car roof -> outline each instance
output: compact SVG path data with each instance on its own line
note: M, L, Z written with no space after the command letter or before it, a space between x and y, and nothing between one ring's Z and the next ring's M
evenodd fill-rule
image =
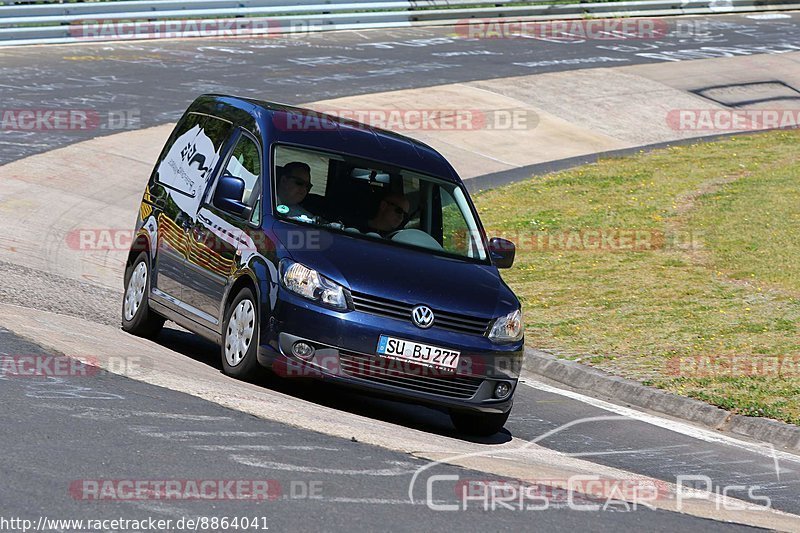
M416 171L458 183L462 182L454 169L444 157L431 147L419 141L391 131L381 129L352 120L314 111L310 109L256 99L209 93L198 98L189 109L198 108L229 120L231 108L246 112L271 141L350 155ZM235 116L232 122L240 122Z

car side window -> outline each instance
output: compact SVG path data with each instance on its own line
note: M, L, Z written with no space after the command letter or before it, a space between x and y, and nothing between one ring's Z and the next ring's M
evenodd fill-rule
M228 137L232 126L229 122L205 115L190 113L182 121L179 127L173 134L174 139L169 149L162 156L157 167L157 182L199 202L199 195L204 189L213 172L223 143Z
M317 215L326 218L329 214L328 179L333 158L327 155L306 150L282 146L276 146L274 150L273 162L274 166L274 179L273 186L275 201L274 209L279 215L300 220L310 220ZM281 181L280 176L287 171L291 176Z
M227 161L225 167L225 174L242 179L245 185L243 196L240 202L252 208L250 221L256 224L261 222L261 176L262 166L259 145L247 135L242 134Z
M443 188L439 188L440 194L442 218L442 245L445 250L451 252L472 257L470 242L471 237L469 229L453 196Z

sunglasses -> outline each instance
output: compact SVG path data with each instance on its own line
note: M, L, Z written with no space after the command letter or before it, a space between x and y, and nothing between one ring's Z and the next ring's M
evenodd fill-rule
M402 215L404 217L408 217L409 213L409 212L406 211L400 206L399 205L387 200L384 200L386 203L394 208L394 212L398 215Z
M304 181L303 179L298 177L292 176L288 176L288 179L292 181L297 187L303 187L307 189L309 191L312 189L313 185L312 183Z

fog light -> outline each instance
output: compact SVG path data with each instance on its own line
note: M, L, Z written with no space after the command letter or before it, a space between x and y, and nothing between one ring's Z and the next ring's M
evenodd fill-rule
M307 343L302 341L297 341L292 346L292 353L297 357L303 359L309 359L313 356L314 352L314 348Z
M494 392L494 397L497 399L504 399L508 397L511 392L512 388L510 384L506 382L499 382L496 386Z

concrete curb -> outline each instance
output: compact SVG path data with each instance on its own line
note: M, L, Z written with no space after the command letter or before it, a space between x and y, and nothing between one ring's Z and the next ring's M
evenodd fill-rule
M747 437L793 451L800 451L800 427L769 419L738 415L698 400L692 399L647 386L633 380L611 375L605 372L573 361L560 359L543 351L526 348L522 372L536 378L543 377L595 397L601 397L608 400L650 410L717 430Z

